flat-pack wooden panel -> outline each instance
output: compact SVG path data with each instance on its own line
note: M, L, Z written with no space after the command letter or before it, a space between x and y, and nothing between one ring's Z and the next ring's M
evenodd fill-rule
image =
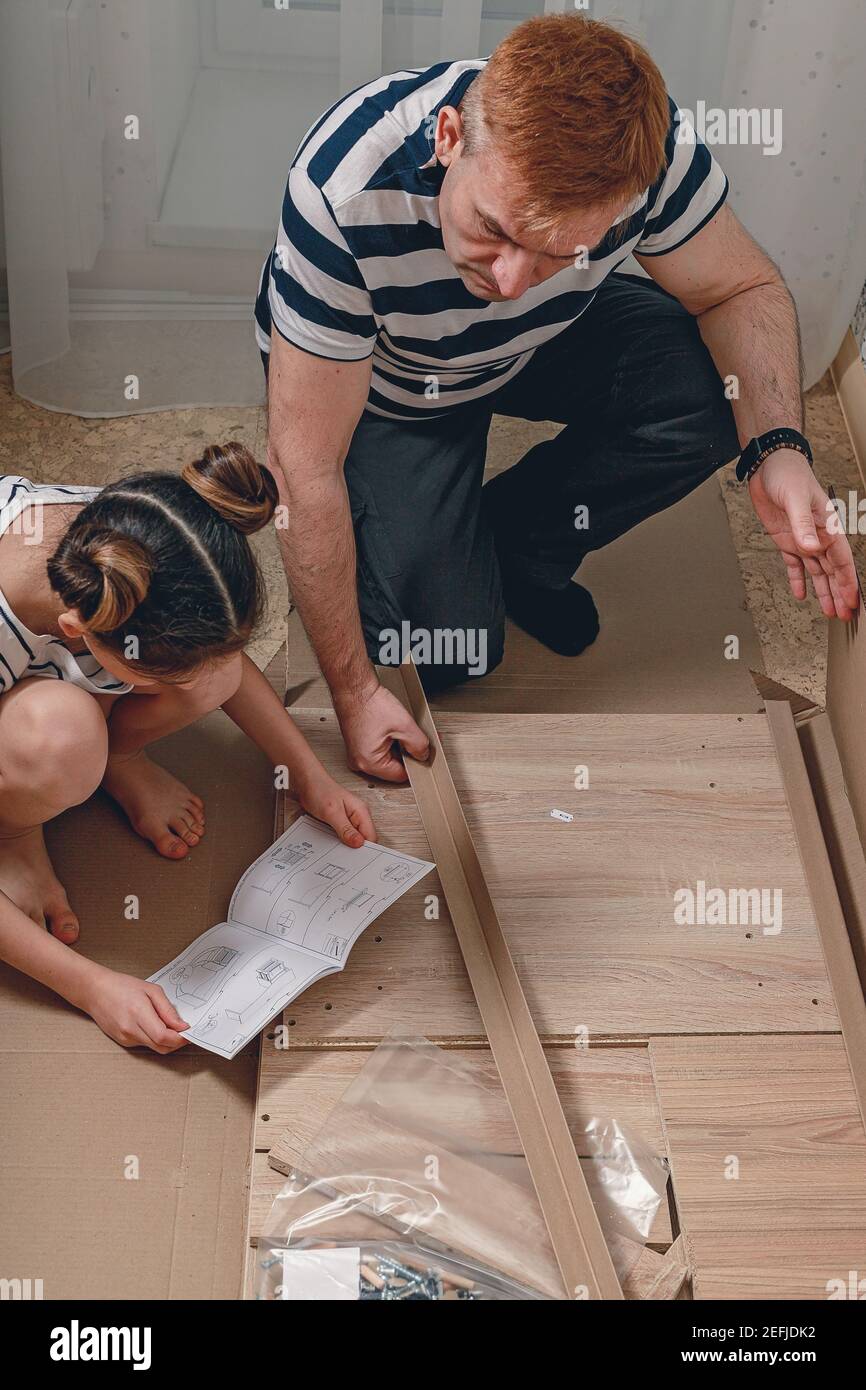
M671 1164L680 1223L689 1248L696 1297L828 1298L827 1281L866 1269L866 1139L842 1037L778 1037L655 1038L649 1046Z
M687 1242L687 1249L692 1262L694 1295L696 1299L771 1300L862 1299L866 1290L863 1271L866 1248L866 1227L848 1230L834 1230L830 1239L811 1230L784 1229L753 1234L699 1233Z
M335 1152L350 1162L346 1172L366 1172L347 1156L354 1143L362 1154L378 1153L377 1174L391 1171L389 1161L414 1152L415 1130L406 1128L385 1102L375 1113L354 1108L338 1117L331 1112L371 1058L371 1050L268 1049L262 1053L256 1145L261 1150L270 1145L266 1172L258 1153L254 1167L249 1234L254 1242L268 1229L271 1206L290 1170L304 1167L304 1155L314 1141L319 1153L331 1154L329 1135L336 1128L340 1135ZM449 1049L447 1054L459 1066L468 1064L475 1081L468 1087L456 1080L452 1087L443 1075L441 1088L428 1097L433 1111L431 1135L417 1136L426 1155L437 1131L466 1136L458 1152L451 1143L443 1159L445 1201L456 1181L455 1166L462 1171L462 1182L476 1183L480 1171L470 1161L474 1145L493 1156L494 1171L483 1182L486 1203L502 1206L502 1228L515 1218L511 1204L518 1200L526 1209L523 1220L538 1227L539 1251L548 1247L526 1169L513 1167L512 1159L522 1150L489 1049ZM654 1159L664 1156L664 1143L647 1049L610 1048L587 1052L549 1046L546 1053L586 1180L593 1191L601 1180L590 1154L599 1151L587 1141L586 1126L594 1120L596 1130L614 1118L626 1131L638 1163L646 1150ZM664 1196L649 1234L649 1244L665 1249L674 1239L669 1206ZM324 1177L332 1171L326 1162L313 1170Z
M770 735L763 716L619 715L440 715L436 718L448 761L538 1032L547 1037L638 1039L657 1033L833 1032L839 1026ZM296 1041L377 1039L396 1025L434 1039L482 1036L481 1024L438 882L432 873L373 925L356 944L344 972L312 987L286 1012ZM348 771L334 713L295 709L293 715L335 777L367 796L383 841L424 858L430 854L410 788L370 784ZM711 890L721 890L728 921L714 922ZM693 893L693 923L674 920L690 907L678 890ZM574 816L570 823L550 818L554 808ZM430 895L436 895L439 917L431 919Z
M249 1241L254 1245L269 1228L269 1220L274 1200L280 1193L287 1179L285 1173L271 1165L267 1154L258 1152L253 1157L249 1211ZM647 1243L655 1248L663 1249L671 1244L673 1237L668 1201L663 1201L654 1220ZM588 1181L592 1183L592 1160L582 1159L581 1164Z
M683 1245L677 1240L662 1254L651 1248L644 1249L637 1262L625 1275L622 1281L624 1296L630 1299L644 1298L658 1299L675 1297L687 1275ZM250 1242L248 1247L245 1280L245 1298L254 1298L259 1254L257 1244L266 1231L270 1234L269 1223L273 1201L279 1194L285 1180L284 1176L269 1165L265 1154L257 1153L253 1159L249 1230ZM393 1239L393 1231L375 1222L372 1218L355 1215L350 1220L345 1231L334 1228L334 1236L343 1239ZM660 1220L653 1230L651 1239L653 1244L665 1244L671 1240ZM553 1269L551 1293L554 1297L560 1296Z
M370 1056L370 1050L326 1050L278 1049L266 1041L262 1051L255 1147L271 1151L287 1164L296 1162ZM547 1047L546 1056L579 1153L586 1156L585 1127L593 1118L610 1117L635 1134L653 1153L664 1154L665 1147L647 1048L614 1048L581 1050L563 1047ZM515 1152L513 1123L504 1123L503 1104L491 1104L488 1124L476 1113L467 1117L473 1133L501 1146L503 1152ZM494 1101L499 1099L500 1081L489 1048L457 1052L468 1057L480 1077L489 1084Z

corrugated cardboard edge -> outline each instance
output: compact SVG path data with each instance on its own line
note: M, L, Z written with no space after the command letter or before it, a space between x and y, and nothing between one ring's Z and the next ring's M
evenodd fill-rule
M834 996L862 1120L866 1126L866 1004L860 984L851 942L821 824L791 708L785 701L768 701L766 709L797 843L813 905L826 966Z
M581 1169L563 1110L482 870L417 672L409 661L399 668L382 668L380 678L405 705L430 739L431 753L427 764L406 757L406 766L480 1012L513 1116L568 1297L622 1300L623 1294Z
M243 1246L249 1207L248 1198L240 1207L237 1200L239 1186L248 1194L250 1177L249 1150L255 1127L255 1106L247 1105L245 1088L228 1086L224 1078L204 1070L190 1078L185 1125L183 1166L179 1176L168 1299L193 1299L236 1300L241 1296L243 1271L234 1257ZM254 1066L252 1054L242 1053L233 1064L239 1069ZM203 1293L203 1270L211 1270L209 1292Z

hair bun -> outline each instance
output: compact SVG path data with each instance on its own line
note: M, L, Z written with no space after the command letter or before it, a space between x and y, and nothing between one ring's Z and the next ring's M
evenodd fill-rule
M152 559L146 547L134 539L99 529L84 536L68 549L61 560L54 556L49 563L49 576L55 585L62 584L65 601L77 609L87 630L95 635L114 632L125 624L147 596L153 568Z
M259 464L245 446L233 441L220 445L211 445L205 451L202 458L185 466L181 475L184 481L229 524L244 534L251 534L263 528L273 517L278 501L277 483L269 469Z

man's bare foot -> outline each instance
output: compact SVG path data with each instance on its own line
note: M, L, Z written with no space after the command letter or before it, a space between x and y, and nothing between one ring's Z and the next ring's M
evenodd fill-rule
M55 874L45 845L42 828L36 827L16 837L0 839L0 890L36 923L47 927L55 937L67 944L75 943L79 934L79 922L69 903L65 890Z
M142 752L130 758L109 758L102 786L121 806L138 834L151 841L160 854L171 859L180 859L187 854L188 848L198 844L204 832L204 805L201 799L170 773L152 761Z

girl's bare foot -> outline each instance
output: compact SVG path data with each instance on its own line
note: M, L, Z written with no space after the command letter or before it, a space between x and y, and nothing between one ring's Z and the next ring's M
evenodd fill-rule
M36 923L47 927L54 936L67 944L75 943L79 934L79 922L69 903L65 890L55 874L44 841L42 827L38 826L15 837L0 839L0 890Z
M201 799L176 778L141 752L129 758L109 758L102 786L121 806L138 834L151 841L160 854L171 859L180 859L187 854L188 848L198 844L204 832L204 805Z

